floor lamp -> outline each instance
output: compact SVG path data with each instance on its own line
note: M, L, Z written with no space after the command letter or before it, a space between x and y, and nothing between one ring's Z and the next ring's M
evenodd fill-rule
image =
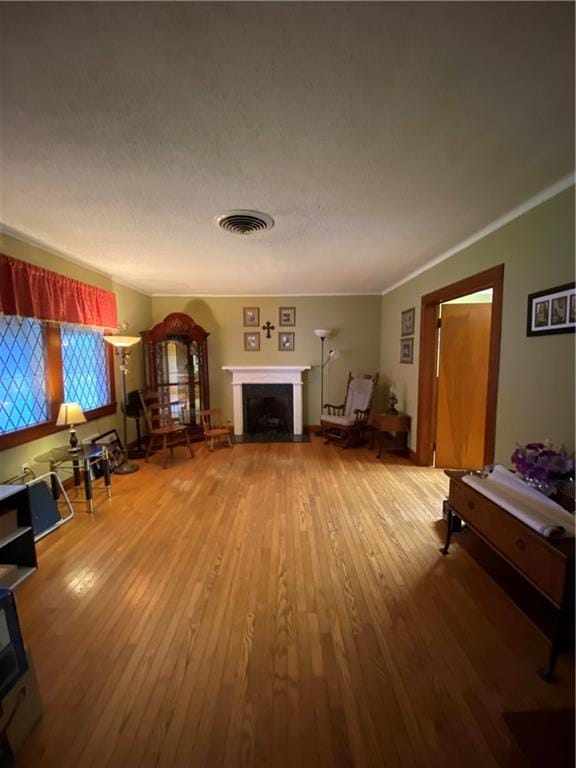
M120 361L122 409L123 415L123 442L126 460L114 470L115 474L123 475L133 473L139 470L140 467L136 464L132 464L127 461L128 455L127 421L126 410L126 377L128 372L127 363L131 352L130 348L141 341L140 337L120 336L104 336L104 340L110 344L115 348Z
M321 418L323 414L324 402L324 368L329 359L324 362L324 343L326 338L330 336L331 332L331 329L316 329L314 332L316 336L320 338L321 342L321 398L320 396L321 404ZM322 423L320 419L320 430L318 434L322 435Z

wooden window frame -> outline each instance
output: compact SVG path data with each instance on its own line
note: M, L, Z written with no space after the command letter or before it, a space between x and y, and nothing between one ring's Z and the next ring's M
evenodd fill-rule
M64 392L63 369L61 351L61 335L59 326L44 324L44 346L46 357L46 392L49 410L49 420L26 428L0 435L0 451L16 447L32 441L67 429L67 427L56 426L59 407L64 400ZM105 405L83 412L88 422L116 413L117 405L115 398L114 349L111 345L106 344L106 349L109 385L108 390L109 402Z

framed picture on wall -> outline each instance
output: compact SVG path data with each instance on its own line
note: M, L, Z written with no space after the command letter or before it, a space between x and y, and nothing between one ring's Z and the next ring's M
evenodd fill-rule
M279 351L294 351L295 347L295 332L282 332L278 334L278 345Z
M259 319L259 307L243 307L243 325L246 327L258 327L260 322Z
M408 338L406 339L401 339L400 344L400 363L409 364L413 364L413 338Z
M561 286L533 293L528 296L527 321L527 336L533 336L575 332L576 324L576 287L574 283L570 283Z
M260 332L244 332L244 351L260 351Z
M295 326L295 307L279 307L279 326Z
M401 336L413 336L415 327L415 308L411 308L406 310L401 313Z

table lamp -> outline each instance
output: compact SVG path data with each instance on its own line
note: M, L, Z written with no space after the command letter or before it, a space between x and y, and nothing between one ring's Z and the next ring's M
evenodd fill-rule
M82 449L78 447L78 440L75 429L75 425L86 423L86 419L79 404L75 402L61 403L56 423L57 426L69 426L70 440L69 452L74 453Z
M125 336L117 335L103 336L105 341L114 347L120 359L120 366L122 389L122 393L123 431L123 443L125 454L125 461L114 469L115 474L130 474L138 471L140 467L136 464L132 464L127 461L128 455L126 403L126 376L128 372L127 366L127 362L130 355L130 348L142 340L140 337Z

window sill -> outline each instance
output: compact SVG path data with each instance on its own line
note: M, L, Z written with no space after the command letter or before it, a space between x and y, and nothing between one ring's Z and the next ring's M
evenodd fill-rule
M68 428L64 427L56 426L55 420L54 420L6 434L0 436L0 451L6 450L59 432L63 432ZM118 405L114 402L85 412L85 415L88 422L110 415L115 415Z

